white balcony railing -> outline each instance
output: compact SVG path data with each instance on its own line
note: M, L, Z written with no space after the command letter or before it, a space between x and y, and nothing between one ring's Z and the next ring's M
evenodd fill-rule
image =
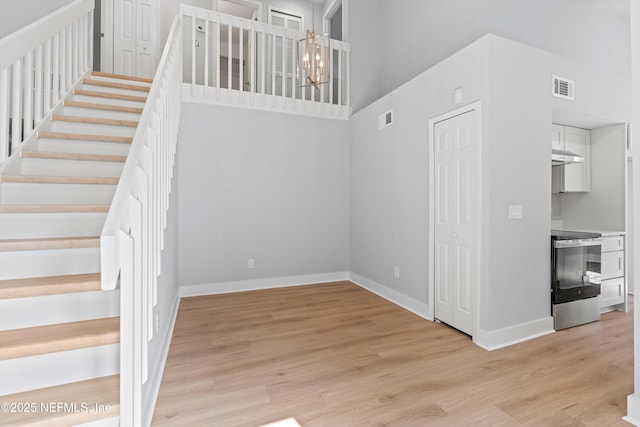
M301 77L298 71L297 50L298 40L304 39L305 33L277 26L270 25L191 6L181 5L181 13L183 18L184 82L183 93L186 101L229 104L254 108L285 111L295 113L347 119L351 112L349 93L350 45L341 41L331 40L329 44L331 52L330 83L321 85L317 88L300 85Z
M4 163L12 153L17 152L20 144L30 136L38 126L68 94L81 76L89 70L93 51L91 40L93 29L93 16L94 0L76 0L61 8L55 12L5 37L0 40L0 164Z

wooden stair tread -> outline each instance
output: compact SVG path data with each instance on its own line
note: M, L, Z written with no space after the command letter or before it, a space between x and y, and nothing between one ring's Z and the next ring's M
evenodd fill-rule
M123 100L127 101L142 102L142 103L146 102L146 96L139 96L123 94L107 92L99 91L94 91L83 89L74 89L74 95L79 95L105 98Z
M51 238L14 239L8 239L0 240L0 251L15 251L38 250L64 249L85 248L96 248L100 247L100 236L90 236L88 237L73 237Z
M109 185L115 185L119 182L119 177L98 177L76 176L50 176L28 175L5 175L0 177L0 182L11 183L47 184L86 184Z
M0 213L95 213L108 212L109 208L109 205L61 205L46 205L0 205Z
M52 118L53 121L62 121L69 122L90 124L109 125L118 126L133 127L137 127L139 121L127 120L110 119L100 118L79 116L63 115L53 115Z
M57 152L35 151L30 151L22 150L20 155L24 158L52 159L67 160L78 160L101 161L123 162L126 160L126 156L122 155L98 154L90 153L79 153Z
M43 131L38 131L38 136L41 138L64 139L71 140L80 140L95 141L108 142L131 143L134 137L121 136L103 135L91 134L73 133L65 132Z
M1 401L28 404L36 403L36 412L4 412L1 417L3 426L44 426L53 427L77 425L94 421L119 416L120 405L119 400L119 375L113 375L104 377L45 388L3 396ZM55 405L52 410L46 411L50 402L76 403L77 411L56 410ZM86 404L87 411L83 411L81 405ZM41 403L46 406L41 408Z
M149 86L144 86L131 84L119 83L110 81L98 80L87 78L83 78L82 83L88 85L92 85L104 87L115 88L129 90L145 92L149 92L150 88Z
M91 74L94 76L109 77L107 78L121 79L135 81L148 83L152 83L154 79L141 77L110 73L96 71L92 71Z
M106 318L18 329L0 331L0 360L5 360L35 355L117 343L119 342L120 329L119 325L120 321L119 317Z
M101 277L100 273L93 273L89 274L85 274L18 279L4 280L0 280L0 299L18 298L79 292L97 291L101 289Z
M144 108L134 107L130 107L114 105L86 102L70 100L64 100L64 106L96 109L113 111L134 113L141 114Z

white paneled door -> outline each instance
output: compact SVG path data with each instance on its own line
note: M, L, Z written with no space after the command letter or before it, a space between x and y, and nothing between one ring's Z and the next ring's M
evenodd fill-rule
M434 314L435 318L469 335L473 335L474 300L478 277L477 265L478 249L477 245L478 209L478 163L479 151L477 147L475 124L476 111L470 111L435 123L433 148L434 162L434 270Z
M150 78L154 75L159 57L159 10L158 2L154 0L114 0L114 19L113 44L114 48L113 61L114 73Z

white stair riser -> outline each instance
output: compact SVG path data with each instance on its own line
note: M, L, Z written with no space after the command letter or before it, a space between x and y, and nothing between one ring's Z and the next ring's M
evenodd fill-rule
M141 82L133 80L109 77L105 76L91 75L90 78L92 80L102 81L106 81L121 84L130 84L139 86L150 87L152 83L145 82Z
M120 136L127 137L133 137L137 128L134 127L111 125L93 124L55 120L44 126L42 130L58 132L87 134L96 135Z
M107 345L33 356L23 358L0 361L0 370L3 379L0 383L0 396L31 390L112 375L119 373L119 343ZM41 402L34 402L39 406ZM77 401L78 406L82 403Z
M0 300L0 312L3 313L0 319L0 330L9 330L80 321L119 316L120 303L119 298L120 293L117 289L109 291L98 291L71 293L54 295Z
M78 249L66 249L31 251L24 251L0 252L0 280L11 279L91 273L100 271L100 248L80 248ZM0 318L4 321L5 317L4 312Z
M111 105L115 105L138 108L144 108L144 102L126 100L110 98L94 96L86 95L79 95L75 94L70 98L75 101L84 102L97 103ZM96 88L94 91L106 92L105 88ZM146 93L140 92L139 94L133 96L146 96Z
M61 111L61 114L76 116L100 118L112 119L127 120L139 120L141 114L139 113L124 112L81 107L69 106L64 106Z
M77 160L49 159L32 158L21 158L21 173L24 175L61 176L82 176L105 177L120 177L124 162Z
M106 217L106 212L90 213L0 213L0 239L48 238L75 236L97 236L101 233Z
M107 90L111 93L138 96L147 96L149 91L143 91L133 90L118 88L105 87L96 85L87 84L83 84L80 89L95 91L100 90L107 91ZM124 84L129 84L128 82Z
M56 139L42 138L35 145L35 150L44 151L78 153L98 154L127 155L129 151L131 144L125 143L103 142L91 141L60 140Z
M105 418L76 425L76 427L120 427L120 417L118 416L109 418Z
M14 183L0 183L0 203L9 204L110 204L115 190L116 185L73 184L36 184Z

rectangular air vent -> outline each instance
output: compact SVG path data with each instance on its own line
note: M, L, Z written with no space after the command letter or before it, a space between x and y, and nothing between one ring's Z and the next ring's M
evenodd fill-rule
M575 88L574 81L564 78L556 76L552 76L552 93L554 96L572 100L574 100L574 94Z
M381 129L393 124L393 110L390 110L386 112L379 115L378 120L379 129Z

